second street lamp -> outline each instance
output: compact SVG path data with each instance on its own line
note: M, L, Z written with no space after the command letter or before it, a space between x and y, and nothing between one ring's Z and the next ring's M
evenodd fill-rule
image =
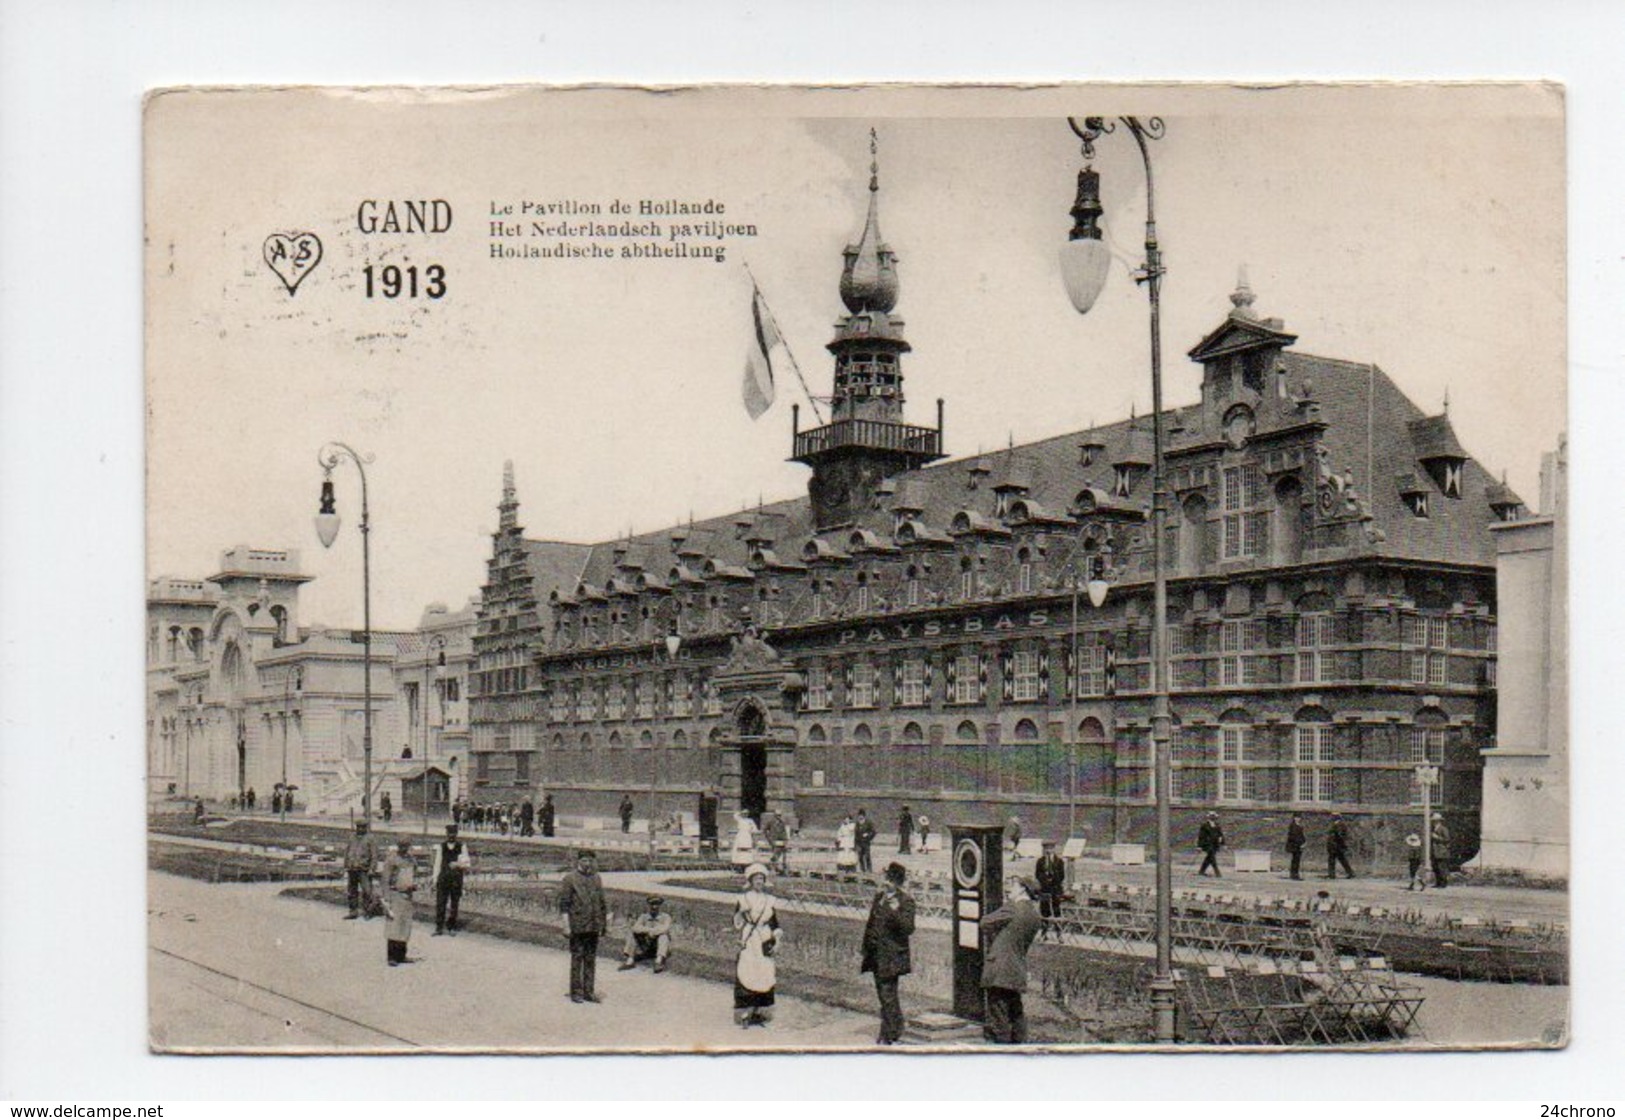
M345 458L355 464L361 481L361 516L359 527L362 538L363 562L363 683L364 687L362 820L371 821L373 727L371 680L372 660L372 634L370 616L370 515L365 464L371 461L371 456L363 456L345 444L335 441L327 444L318 452L318 460L324 471L318 514L314 517L315 529L324 548L330 548L336 539L341 523L336 507L332 471Z
M1094 141L1123 123L1140 148L1146 181L1145 261L1133 278L1146 286L1149 294L1153 440L1151 549L1153 562L1154 612L1152 640L1152 735L1155 766L1154 789L1156 813L1156 965L1150 988L1155 1041L1175 1043L1174 988L1171 963L1171 897L1172 893L1170 716L1167 617L1167 582L1164 533L1167 510L1165 477L1161 364L1160 287L1164 269L1156 230L1153 171L1147 143L1164 136L1162 118L1123 116L1114 121L1101 117L1086 117L1081 125L1070 117L1067 124L1081 141L1085 167L1078 175L1078 193L1071 211L1075 224L1061 253L1061 269L1069 298L1080 315L1089 311L1104 286L1110 259L1097 223L1103 211L1099 196L1099 176L1089 163L1094 157Z

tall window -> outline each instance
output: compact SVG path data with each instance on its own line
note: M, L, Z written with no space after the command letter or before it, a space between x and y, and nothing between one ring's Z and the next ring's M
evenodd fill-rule
M962 600L969 601L975 597L976 587L975 575L973 561L969 558L963 558L960 564L960 596Z
M1078 696L1091 696L1104 695L1105 689L1106 647L1097 641L1079 643L1077 650L1076 687Z
M856 708L873 708L876 702L876 669L872 662L861 661L852 665L852 689L849 706Z
M1026 650L1019 650L1014 652L1011 663L1013 675L1012 696L1016 702L1027 702L1039 700L1040 691L1039 655L1036 651Z
M721 699L714 680L707 678L702 687L702 698L703 714L710 715L721 714Z
M919 576L916 568L910 567L907 572L906 599L908 607L918 607L921 602L921 589Z
M555 684L549 691L549 718L551 722L558 723L564 722L568 718L566 690L562 684Z
M579 682L574 686L575 700L575 719L579 722L589 721L592 717L591 690L584 684Z
M692 711L692 703L691 684L686 673L677 673L671 683L671 694L672 698L671 711L674 716L685 717L690 715Z
M618 680L608 686L606 706L606 718L610 720L618 720L624 718L626 710L626 683Z
M1243 765L1249 761L1250 727L1245 724L1227 724L1220 725L1219 800L1230 802L1258 799L1254 772Z
M1332 615L1327 612L1311 612L1299 616L1297 626L1297 637L1296 678L1299 683L1314 683L1330 680L1331 674L1332 654L1325 648L1332 644Z
M928 700L926 686L925 660L918 658L912 658L902 661L899 667L900 681L900 703L904 706L924 706Z
M824 710L830 707L829 677L827 668L821 664L809 667L806 676L806 707L810 710Z
M857 604L856 609L859 614L865 614L869 613L871 601L871 593L866 574L860 574L857 590Z
M975 652L956 655L953 663L955 672L953 692L953 702L957 704L973 704L979 702L979 658Z
M1301 802L1330 802L1332 798L1332 784L1330 724L1305 724L1296 727L1296 799Z
M634 683L634 709L638 718L646 719L654 716L654 695L656 690L654 681L646 679Z
M1448 661L1446 651L1448 647L1448 620L1441 617L1426 617L1418 615L1404 615L1402 626L1402 640L1410 649L1410 681L1417 683L1442 685L1448 682Z
M1418 727L1411 728L1411 739L1410 762L1415 765L1429 764L1442 765L1444 761L1445 739L1445 727Z
M811 597L810 610L812 619L819 619L824 616L826 608L824 588L824 581L815 578L811 584Z
M1226 560L1264 555L1268 552L1268 510L1257 508L1264 504L1263 476L1255 464L1245 464L1222 469L1223 516L1222 521L1222 555Z
M1021 555L1018 570L1018 593L1024 595L1032 594L1034 590L1034 567L1030 555L1024 551Z

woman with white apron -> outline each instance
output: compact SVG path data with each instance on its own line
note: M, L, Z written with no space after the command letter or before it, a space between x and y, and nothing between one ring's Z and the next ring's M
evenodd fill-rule
M776 981L775 952L783 940L772 898L767 887L768 872L764 864L754 863L746 871L747 889L738 901L733 917L733 925L739 937L734 994L735 1022L741 1029L756 1025L767 1025L772 1019Z
M415 891L416 866L412 856L410 839L404 837L399 840L397 850L384 860L382 871L386 914L387 960L390 966L411 963L406 955L413 922L413 895Z
M732 847L732 864L736 867L743 868L753 863L756 843L756 823L745 813L741 811L735 814L735 830Z
M837 856L837 867L841 869L856 869L857 861L855 844L856 828L854 821L850 814L845 817L836 834Z

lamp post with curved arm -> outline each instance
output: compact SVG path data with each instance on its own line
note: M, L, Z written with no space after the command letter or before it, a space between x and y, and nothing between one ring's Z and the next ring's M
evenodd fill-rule
M1175 1042L1174 993L1171 964L1171 914L1172 868L1171 835L1170 681L1167 624L1167 576L1163 532L1168 512L1165 481L1161 359L1160 288L1164 270L1155 221L1153 168L1147 143L1165 135L1162 118L1125 116L1112 120L1102 117L1068 118L1069 127L1081 141L1085 167L1078 174L1078 191L1071 211L1075 224L1061 252L1061 270L1068 295L1079 314L1088 312L1103 287L1111 258L1097 223L1103 211L1099 195L1099 174L1092 169L1094 141L1123 123L1139 147L1146 181L1145 261L1132 277L1147 287L1150 311L1150 357L1152 388L1153 458L1152 551L1154 588L1152 734L1155 765L1156 851L1156 966L1150 987L1155 1041Z
M372 709L372 633L370 617L370 514L365 464L372 461L372 455L364 456L342 442L331 441L318 452L318 461L324 471L319 510L314 519L317 535L324 548L330 548L337 536L341 522L335 507L335 496L331 475L335 467L346 459L354 463L359 474L361 486L361 516L359 524L363 553L363 668L364 680L362 813L364 821L371 821L373 732Z

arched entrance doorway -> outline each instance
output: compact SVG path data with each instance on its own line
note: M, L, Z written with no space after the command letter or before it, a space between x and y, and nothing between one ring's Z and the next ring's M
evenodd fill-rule
M759 824L767 808L767 760L766 739L767 725L766 714L756 702L748 701L740 707L737 715L736 728L740 752L740 809Z

